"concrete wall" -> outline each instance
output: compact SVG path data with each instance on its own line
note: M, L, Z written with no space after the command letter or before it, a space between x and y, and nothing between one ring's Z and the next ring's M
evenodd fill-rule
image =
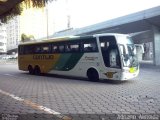
M153 33L151 30L134 36L132 38L135 44L139 44L143 45L144 49L144 53L142 53L142 52L138 47L137 49L138 57L140 61L143 60L148 60L153 61L153 42L154 40Z
M152 27L153 29L154 41L153 45L154 49L154 64L156 65L160 65L160 28L154 26Z

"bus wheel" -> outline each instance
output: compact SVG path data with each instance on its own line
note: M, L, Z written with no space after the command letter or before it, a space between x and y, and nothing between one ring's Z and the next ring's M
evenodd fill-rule
M91 81L95 82L99 81L99 77L98 73L94 68L90 68L87 72L88 79Z
M40 70L39 66L35 66L34 70L35 74L36 75L40 75L41 74L41 70Z
M31 65L29 65L28 68L29 74L34 74L34 71Z

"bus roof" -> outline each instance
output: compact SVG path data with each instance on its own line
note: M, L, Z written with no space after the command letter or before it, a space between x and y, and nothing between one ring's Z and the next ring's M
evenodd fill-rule
M32 44L43 43L54 42L63 41L67 41L68 39L72 40L73 39L79 38L79 36L63 36L63 37L49 38L50 39L36 40L28 41L23 43L23 42L19 44L22 45L27 45Z
M40 43L45 43L56 42L65 41L72 40L76 40L86 38L93 38L93 35L89 35L91 36L68 36L53 38L51 38L47 40L48 39L40 40L34 40L22 43L18 44L21 45L28 45Z
M56 42L62 41L75 40L87 38L90 38L103 36L107 36L114 35L112 36L121 35L126 35L126 34L112 33L105 33L101 34L96 34L92 35L80 36L66 36L53 38L47 39L49 40L45 39L36 41L37 40L25 42L23 43L18 44L20 45L28 45L40 43L43 43Z
M96 34L92 35L95 37L106 36L118 36L123 35L124 37L124 35L128 36L128 34L115 33L104 33L100 34Z

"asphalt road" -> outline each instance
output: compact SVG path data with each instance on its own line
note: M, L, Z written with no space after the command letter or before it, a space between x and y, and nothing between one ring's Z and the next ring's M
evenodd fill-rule
M143 64L141 67L139 76L129 81L121 82L113 82L109 81L101 82L90 82L85 79L73 78L67 78L58 76L50 75L41 76L29 75L27 72L19 71L17 65L12 63L8 64L2 64L1 62L0 67L0 119L4 120L9 117L12 120L21 120L25 119L27 120L31 119L41 120L45 119L46 120L54 119L59 120L59 119L92 120L125 119L148 119L148 118L156 120L160 119L160 67L156 67L152 65Z

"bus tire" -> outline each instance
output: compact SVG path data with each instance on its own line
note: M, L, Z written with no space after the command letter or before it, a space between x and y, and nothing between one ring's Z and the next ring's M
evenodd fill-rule
M34 70L30 64L28 67L29 74L33 75L34 74Z
M35 66L34 71L36 76L37 75L41 75L41 71L39 66Z
M91 81L95 82L99 81L99 75L96 69L92 68L90 68L89 70L88 68L87 75L88 79Z

